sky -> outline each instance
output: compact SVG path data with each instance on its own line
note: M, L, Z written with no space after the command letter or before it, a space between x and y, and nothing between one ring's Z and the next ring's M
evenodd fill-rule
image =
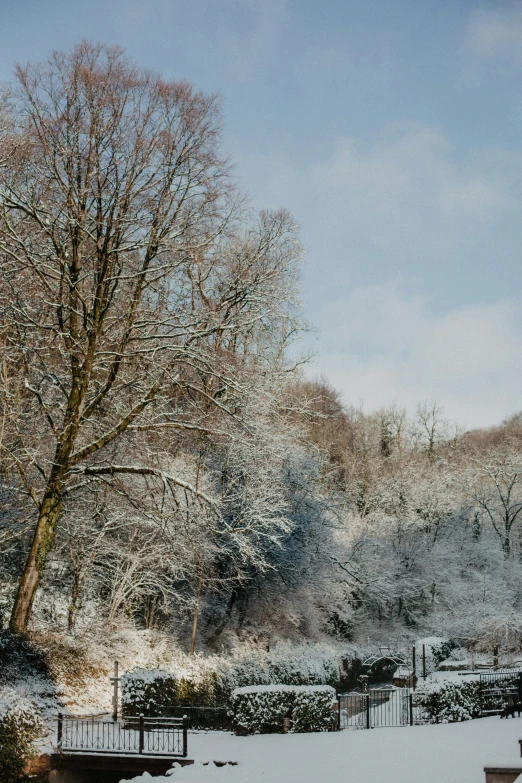
M522 219L522 2L451 0L90 0L0 0L0 80L10 80L14 62L43 61L53 49L69 49L82 38L123 46L134 61L171 79L187 79L200 89L222 96L225 149L235 162L235 174L256 207L289 209L300 226L304 250L302 293L304 317L311 328L297 350L315 355L305 371L310 378L326 377L341 392L346 403L369 412L392 403L413 412L419 402L437 401L449 418L466 428L494 425L522 408Z

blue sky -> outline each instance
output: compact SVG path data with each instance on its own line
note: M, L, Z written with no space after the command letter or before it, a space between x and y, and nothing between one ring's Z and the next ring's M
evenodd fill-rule
M224 145L236 163L236 174L257 206L287 207L299 222L306 251L302 295L306 319L316 328L302 347L317 354L307 373L327 376L342 392L346 402L370 411L392 402L413 410L419 401L436 399L462 426L488 426L522 408L521 210L522 206L522 3L478 2L467 0L209 0L0 0L0 80L9 79L14 61L43 60L53 48L68 49L82 37L122 45L138 63L162 72L168 78L186 78L203 90L222 94L225 122Z

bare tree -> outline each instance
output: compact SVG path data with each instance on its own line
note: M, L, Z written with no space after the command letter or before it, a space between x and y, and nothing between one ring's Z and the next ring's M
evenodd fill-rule
M482 457L473 459L471 467L466 474L470 494L480 514L490 523L492 528L501 541L505 556L509 557L512 549L514 528L522 517L522 454L515 448L505 447Z
M17 67L18 90L15 94L15 130L6 145L0 183L0 245L3 281L0 290L2 362L16 377L4 394L6 428L2 450L5 459L37 511L34 535L12 613L11 627L14 632L25 632L41 574L52 547L64 500L91 480L111 482L115 476L156 477L175 494L177 488L212 506L212 499L184 480L157 467L151 444L161 431L209 430L208 419L214 410L237 418L241 384L229 358L230 341L244 345L246 334L275 313L269 299L275 276L284 277L298 252L288 215L263 216L253 256L253 236L227 244L233 222L227 164L218 154L219 115L215 99L194 91L187 83L169 83L128 63L120 49L83 43L70 54L55 53L44 67ZM212 299L204 292L204 277L224 280ZM250 258L248 269L240 260Z
M442 407L435 401L426 401L418 405L412 427L411 433L413 441L417 443L427 454L430 459L434 457L437 444L448 436L448 424L442 417Z

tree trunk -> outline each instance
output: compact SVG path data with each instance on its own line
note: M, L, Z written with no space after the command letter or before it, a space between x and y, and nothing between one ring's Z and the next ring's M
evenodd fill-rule
M194 612L192 632L191 641L190 654L193 655L195 654L195 648L197 628L199 609L199 604L201 591L203 582L201 578L199 581L196 598L196 603Z
M74 574L70 601L68 609L68 630L71 634L75 626L78 607L78 601L80 594L80 589L81 577L79 571L75 571Z
M10 621L10 629L13 633L22 634L26 633L36 592L39 584L41 573L46 561L48 553L53 546L56 527L62 508L61 488L57 482L53 484L48 489L41 505L39 516L32 544L19 585Z

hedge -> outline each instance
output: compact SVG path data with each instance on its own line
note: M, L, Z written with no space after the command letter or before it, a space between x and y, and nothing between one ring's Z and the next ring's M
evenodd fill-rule
M282 732L285 717L290 719L292 732L329 731L332 727L332 704L335 699L335 690L329 686L302 686L271 685L267 686L253 686L235 689L232 694L232 703L235 722L238 729L246 733L269 733Z
M24 770L27 762L34 753L33 742L42 732L42 721L35 705L10 687L0 691L0 782L5 783L13 783L24 779Z
M133 716L141 714L145 716L159 716L163 714L168 715L175 709L195 706L200 707L215 706L216 696L216 687L214 678L210 676L201 678L199 682L164 671L157 669L150 670L144 669L137 669L126 674L121 678L122 710L124 715Z
M416 706L422 709L425 721L429 723L447 723L464 721L480 717L481 713L481 704L480 683L476 681L453 682L449 681L437 682L421 686L416 692L414 697Z

